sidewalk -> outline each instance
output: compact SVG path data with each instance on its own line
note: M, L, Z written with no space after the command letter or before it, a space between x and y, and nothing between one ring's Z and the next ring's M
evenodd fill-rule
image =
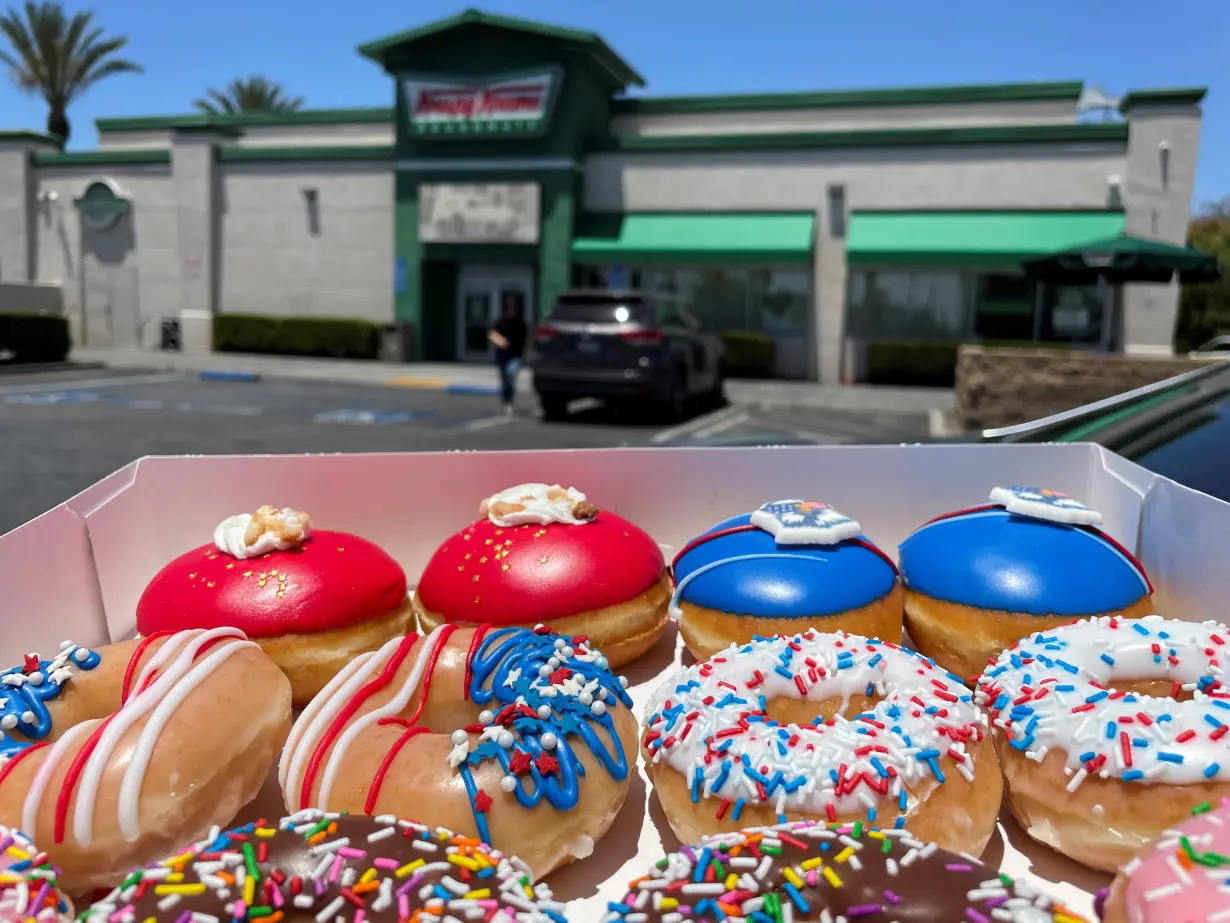
M416 388L466 394L497 394L494 367L459 363L420 363L394 364L381 362L218 353L214 354L189 354L159 351L128 351L79 348L72 351L71 361L101 363L109 368L178 371L239 380L267 377L338 382L375 386ZM951 389L911 388L868 385L824 385L813 382L728 380L725 390L729 403L770 408L804 408L925 413L952 410L956 401ZM527 392L531 386L531 375L523 370L519 384Z

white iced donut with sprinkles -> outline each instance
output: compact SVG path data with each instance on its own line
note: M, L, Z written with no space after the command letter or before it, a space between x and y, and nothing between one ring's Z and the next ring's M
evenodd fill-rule
M680 670L655 692L647 706L642 746L651 782L673 829L683 842L698 842L703 836L793 820L864 822L886 827L907 825L919 837L955 851L979 854L993 831L1003 790L988 723L958 678L941 670L925 657L890 643L843 633L808 633L759 639Z
M1230 630L1218 623L1190 623L1151 616L1141 619L1100 618L1034 634L1002 654L980 679L976 699L990 711L1011 809L1030 836L1091 867L1114 872L1148 842L1189 815L1193 808L1230 794L1230 690L1222 684Z

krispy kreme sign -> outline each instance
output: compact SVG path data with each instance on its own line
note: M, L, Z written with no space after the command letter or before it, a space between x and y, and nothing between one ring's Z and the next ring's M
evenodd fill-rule
M501 78L489 82L475 83L410 76L402 80L411 131L420 135L477 135L538 133L546 129L558 77L553 71Z

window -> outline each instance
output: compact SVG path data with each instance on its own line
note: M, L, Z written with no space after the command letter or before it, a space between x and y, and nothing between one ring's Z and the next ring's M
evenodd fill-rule
M941 339L963 339L970 334L975 292L973 277L963 273L898 270L872 270L852 273L847 297L848 329L851 335L868 340L900 338Z
M981 292L978 301L975 331L983 339L1016 340L1029 340L1034 338L1035 286L1021 274L999 274L988 274L980 277Z

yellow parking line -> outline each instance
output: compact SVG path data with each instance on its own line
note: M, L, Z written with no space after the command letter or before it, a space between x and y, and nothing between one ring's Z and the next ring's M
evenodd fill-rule
M396 387L426 389L439 389L447 387L449 382L445 380L425 378L413 376L400 376L384 380L383 385L391 387Z

